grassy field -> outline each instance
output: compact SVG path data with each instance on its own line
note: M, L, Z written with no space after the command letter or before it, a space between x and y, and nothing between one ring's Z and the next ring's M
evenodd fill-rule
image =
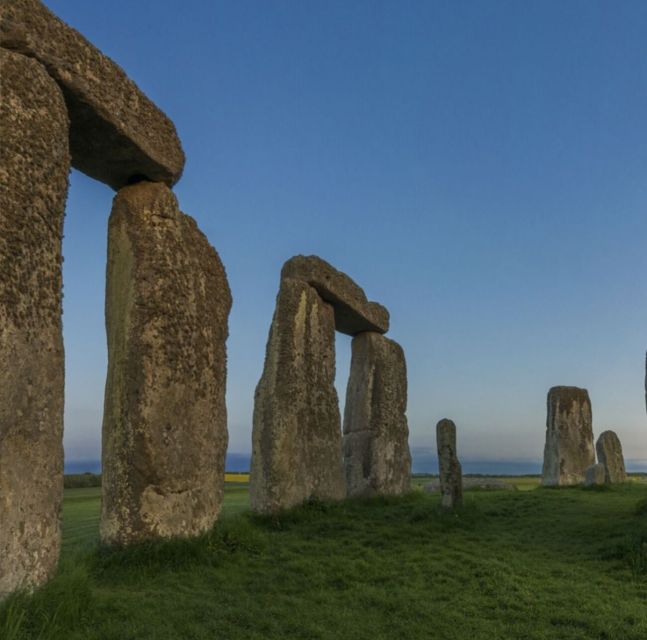
M222 518L211 533L197 540L160 543L122 550L98 547L99 490L95 488L66 490L64 505L64 549L59 575L33 596L15 595L0 610L0 639L9 640L32 638L71 640L314 639L374 639L413 638L459 640L551 639L645 640L647 636L647 484L633 483L604 490L537 488L537 479L525 478L514 481L522 491L466 492L464 509L456 513L441 513L438 497L417 491L398 499L378 499L330 504L312 503L276 518L257 518L248 513L246 484L228 483Z

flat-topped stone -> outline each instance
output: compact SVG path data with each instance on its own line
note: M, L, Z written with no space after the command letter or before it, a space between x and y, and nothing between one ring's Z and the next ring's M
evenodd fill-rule
M354 337L352 343L352 358L346 396L343 431L344 462L348 496L397 495L407 492L410 487L411 459L408 443L406 362L403 350L399 344L376 332L363 332Z
M73 166L90 176L117 189L142 177L172 185L181 177L185 158L173 123L135 84L116 63L103 54L79 33L59 19L38 0L0 0L0 46L39 60L62 89L70 118L70 148Z
M296 279L307 283L317 291L323 300L332 305L334 312L336 330L352 336L364 331L372 331L380 333L387 333L389 326L389 311L379 303L368 301L364 291L348 276L317 256L305 256L299 255L288 260L282 268L281 277Z
M152 538L201 534L212 526L220 510L224 489L225 456L228 442L225 396L226 374L226 343L231 296L222 261L192 218L180 212L176 198L165 184L143 182L121 189L115 198L109 224L106 312L108 363L103 429L101 538L108 543L127 544Z
M443 508L452 509L462 506L462 468L457 456L456 431L455 423L448 419L442 419L437 423L436 431L439 471L439 479L441 494L441 504Z
M586 469L596 462L593 441L591 404L587 390L575 387L557 386L549 390L547 400L547 415L542 484L549 486L571 485L583 483Z

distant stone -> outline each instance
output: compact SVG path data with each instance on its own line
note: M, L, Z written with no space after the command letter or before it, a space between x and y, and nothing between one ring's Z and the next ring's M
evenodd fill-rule
M378 333L364 332L355 336L352 342L352 358L346 396L343 442L347 492L349 496L398 495L407 492L410 487L411 459L408 443L408 427L406 415L407 401L407 379L404 353L400 345Z
M605 472L606 482L613 484L622 483L626 482L626 474L624 461L621 444L619 439L615 432L608 430L600 435L596 443L596 449L599 463L604 464Z
M457 456L456 435L456 427L453 421L446 419L442 419L437 423L436 432L439 467L439 476L441 495L441 506L450 509L460 507L462 503L462 469Z
M549 389L547 400L547 420L542 483L547 486L558 486L580 484L584 481L584 475L587 468L596 462L593 441L591 404L587 390L575 387L560 386Z
M55 571L60 550L60 511L63 483L64 354L61 323L62 301L61 244L70 165L67 113L61 90L36 60L0 48L0 449L0 599L16 589L35 587L45 582Z
M299 280L307 283L317 290L322 299L332 305L334 309L336 330L349 335L355 335L361 332L370 331L381 333L387 333L389 326L389 314L386 308L375 302L369 302L363 290L347 275L337 270L328 263L316 256L295 256L286 262L282 268L281 277Z
M302 503L310 499L331 500L343 499L346 494L342 462L341 421L335 387L335 320L332 306L322 300L316 290L303 281L283 277L281 283L267 345L263 374L256 389L253 422L250 496L252 508L260 513L273 513Z
M184 164L184 154L173 123L156 107L126 75L122 69L75 30L68 26L47 9L39 0L4 0L0 5L0 46L23 54L41 62L63 91L70 117L70 146L73 167L117 189L142 178L172 185L180 178Z
M598 463L590 466L585 470L585 478L584 482L585 486L601 485L605 485L605 467L602 463Z
M222 505L226 450L228 441L225 398L226 376L226 345L231 296L221 259L191 217L180 212L175 195L162 183L143 182L122 189L115 197L109 227L106 309L108 345L108 366L103 429L101 538L106 543L127 544L156 537L192 536L210 529Z

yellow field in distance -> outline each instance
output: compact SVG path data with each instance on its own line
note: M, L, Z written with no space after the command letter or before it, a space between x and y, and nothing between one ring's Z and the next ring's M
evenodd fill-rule
M225 482L248 483L249 481L249 473L225 473Z

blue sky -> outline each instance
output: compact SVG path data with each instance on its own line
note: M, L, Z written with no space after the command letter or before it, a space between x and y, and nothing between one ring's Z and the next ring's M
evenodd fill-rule
M647 421L643 388L647 327L647 2L574 2L218 1L48 0L47 5L114 59L175 122L188 158L184 176L175 189L183 210L195 217L225 262L235 302L230 319L228 399L231 452L250 451L253 391L258 380L282 262L296 253L318 254L355 278L368 295L391 309L392 337L402 344L408 357L410 444L434 449L436 420L449 416L458 424L460 453L467 458L542 458L546 391L556 384L584 386L591 392L595 435L610 427L619 433L627 458L647 459ZM71 182L65 233L66 452L69 459L98 457L106 361L103 309L107 223L113 192L74 171ZM350 339L338 336L338 386L343 397L350 356Z

